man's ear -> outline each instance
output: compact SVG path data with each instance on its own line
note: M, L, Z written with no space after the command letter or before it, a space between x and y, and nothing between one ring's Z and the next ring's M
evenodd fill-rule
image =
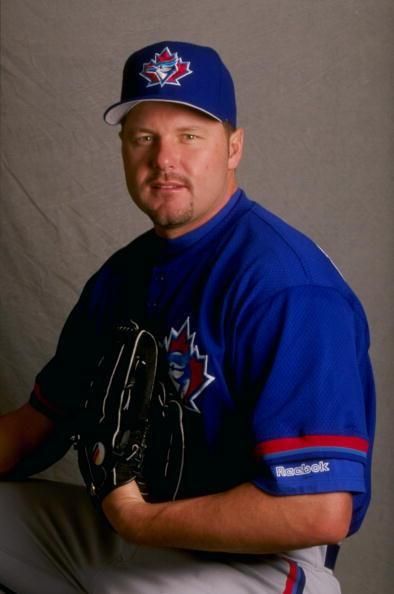
M238 128L230 134L229 139L229 157L228 164L229 168L234 170L237 168L242 157L243 149L244 135L244 131L242 128Z

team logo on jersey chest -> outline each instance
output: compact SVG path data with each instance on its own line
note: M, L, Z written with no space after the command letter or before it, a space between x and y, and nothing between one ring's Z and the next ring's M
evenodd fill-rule
M164 340L169 366L169 375L171 380L182 397L186 407L196 412L201 412L196 401L202 391L216 378L208 373L208 356L200 353L199 348L195 343L195 339L196 333L190 333L190 321L188 317L179 330L171 329L168 337Z
M147 87L159 85L162 87L165 85L173 85L180 86L180 79L194 72L190 68L190 62L184 61L179 57L177 52L172 53L170 49L167 47L162 50L160 54L155 53L155 57L148 62L143 64L142 70L139 74L148 81Z

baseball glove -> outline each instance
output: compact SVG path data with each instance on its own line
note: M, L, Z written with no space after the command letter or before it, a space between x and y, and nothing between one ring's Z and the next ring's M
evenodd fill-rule
M90 390L84 402L78 432L75 438L79 467L89 493L95 504L99 505L104 497L115 488L136 480L144 497L151 500L175 499L181 483L184 457L184 439L182 421L183 408L174 393L168 391L168 382L159 378L159 347L153 335L132 322L117 327L105 353L100 360L90 386Z

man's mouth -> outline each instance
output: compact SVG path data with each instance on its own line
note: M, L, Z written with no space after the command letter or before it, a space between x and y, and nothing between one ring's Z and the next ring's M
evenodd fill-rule
M162 190L175 190L180 189L185 187L185 184L177 182L155 182L151 183L151 188Z
M153 179L148 182L150 187L153 191L162 192L177 192L188 188L189 186L186 180L175 178L177 179Z

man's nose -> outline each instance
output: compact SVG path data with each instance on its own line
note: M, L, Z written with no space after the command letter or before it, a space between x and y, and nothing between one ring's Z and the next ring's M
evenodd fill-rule
M168 138L158 138L153 148L152 157L152 164L154 168L164 171L175 167L179 158L179 151L175 140Z

